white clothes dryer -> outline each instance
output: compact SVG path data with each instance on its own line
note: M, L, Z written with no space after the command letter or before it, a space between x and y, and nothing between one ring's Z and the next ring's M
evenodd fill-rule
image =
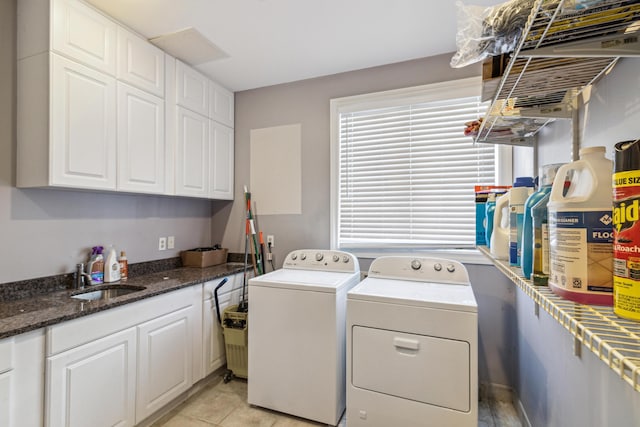
M346 252L325 250L297 250L288 254L281 269L253 278L249 280L248 343L248 403L331 425L337 425L345 409L346 393L346 293L361 280L358 259Z
M374 260L365 279L347 293L347 422L349 427L430 426L446 427L477 426L478 409L477 348L477 305L465 267L459 262L437 258L397 257L389 256Z

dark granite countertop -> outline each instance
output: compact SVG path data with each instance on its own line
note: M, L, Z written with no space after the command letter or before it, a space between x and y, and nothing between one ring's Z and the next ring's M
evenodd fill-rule
M0 339L102 311L146 298L244 271L242 263L227 263L206 268L184 267L132 277L124 281L112 283L134 286L142 286L146 289L105 300L85 301L69 297L75 290L57 290L14 300L0 300Z

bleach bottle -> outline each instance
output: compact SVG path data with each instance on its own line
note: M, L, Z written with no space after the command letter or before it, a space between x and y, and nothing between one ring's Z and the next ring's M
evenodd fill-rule
M521 261L520 265L523 275L527 279L531 278L533 266L534 236L532 210L533 206L546 196L550 191L557 171L562 164L543 165L539 177L540 185L539 189L528 197L524 205L524 211L522 231L522 240Z
M534 187L534 181L533 177L517 177L509 193L509 263L513 266L519 266L520 262L522 245L522 232L524 216L524 206L527 198L533 193Z
M552 188L548 208L550 259L550 272L548 283L552 291L562 297L583 304L612 305L613 254L612 181L613 162L605 158L605 147L588 147L580 150L580 160L564 165L558 169ZM565 190L565 182L568 178L569 184Z
M509 214L508 210L509 206L509 194L511 189L497 199L493 219L493 230L490 241L490 252L495 259L502 260L508 260L509 256Z

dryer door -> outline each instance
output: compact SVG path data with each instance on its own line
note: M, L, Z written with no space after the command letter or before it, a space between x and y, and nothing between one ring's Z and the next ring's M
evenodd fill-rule
M358 326L354 326L352 332L352 384L357 387L406 399L465 412L470 411L470 352L469 343L461 341Z

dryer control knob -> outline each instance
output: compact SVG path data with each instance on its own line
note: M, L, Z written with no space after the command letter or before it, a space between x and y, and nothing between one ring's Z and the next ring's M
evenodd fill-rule
M298 256L296 255L298 254L293 253L292 255L291 253L291 258L292 260L296 260Z
M433 265L435 271L441 271L442 269L442 265L440 263L436 263L435 265L434 263L434 267Z
M322 261L324 257L325 256L321 253L320 252L316 253L315 257L316 261Z
M345 255L344 255L342 259L343 263L348 263L350 259L349 256Z
M301 260L306 260L306 254L304 253L302 253L300 257Z
M333 262L338 262L340 258L338 255L334 254L332 258Z
M418 259L411 261L411 268L414 270L419 270L421 267L421 263Z
M453 273L455 270L455 266L452 264L448 264L447 267L447 271L451 273Z

